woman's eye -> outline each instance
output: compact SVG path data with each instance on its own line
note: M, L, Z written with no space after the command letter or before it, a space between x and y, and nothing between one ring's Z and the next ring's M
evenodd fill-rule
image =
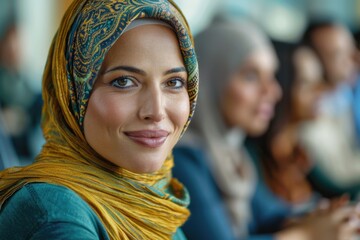
M185 81L183 79L179 78L173 78L175 79L171 79L166 82L166 87L169 87L175 89L179 89L185 86Z
M120 77L116 79L111 82L111 85L115 87L124 89L129 88L136 86L137 86L134 80L129 77L125 77L127 76L123 77Z

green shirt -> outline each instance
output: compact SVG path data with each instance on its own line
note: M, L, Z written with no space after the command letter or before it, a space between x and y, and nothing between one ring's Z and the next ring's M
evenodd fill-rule
M33 183L26 185L14 194L4 205L0 213L0 239L13 240L27 239L36 240L46 240L50 239L55 240L61 239L72 240L89 240L102 239L106 240L110 239L102 223L95 213L85 201L73 191L65 187L44 183ZM185 239L183 233L179 230L173 237L173 239L180 240Z

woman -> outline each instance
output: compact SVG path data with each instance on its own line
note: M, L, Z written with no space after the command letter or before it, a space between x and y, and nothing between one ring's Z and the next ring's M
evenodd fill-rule
M190 214L187 208L189 198L187 192L179 182L171 178L172 158L171 150L187 126L194 110L198 81L197 63L193 47L192 37L185 19L180 11L172 1L131 1L75 0L66 13L53 42L44 74L43 89L44 106L42 126L46 142L35 163L27 167L8 169L0 174L1 207L0 222L0 239L102 239L184 239L180 228Z
M246 135L253 136L259 136L265 132L274 114L274 108L281 96L281 90L274 76L278 63L272 46L267 38L253 24L245 22L230 23L222 21L213 24L196 38L196 47L199 60L200 73L203 83L199 97L198 110L188 131L184 136L180 144L174 151L175 162L174 175L187 186L191 197L190 209L191 215L183 228L186 235L189 239L285 239L331 239L322 237L337 225L331 221L328 213L302 219L297 225L268 234L259 230L258 213L250 211L250 203L255 191L259 190L254 166L250 157L244 147L243 141ZM265 210L272 209L272 205L268 204Z
M303 129L301 138L304 146L313 160L316 164L316 172L324 186L320 186L330 196L347 193L355 200L360 191L360 166L359 162L360 156L360 147L357 134L357 109L359 105L356 101L357 96L356 77L358 74L358 66L356 62L356 46L349 30L346 26L334 21L326 21L310 24L304 34L303 41L317 53L323 64L325 72L324 76L326 81L331 82L331 88L321 100L320 114L315 121L311 122Z
M301 128L301 124L316 117L318 103L325 86L322 80L322 70L321 65L315 55L310 49L303 47L291 47L288 49L288 57L282 57L281 67L279 73L279 77L284 95L277 107L277 111L270 127L265 135L258 139L261 162L263 166L265 178L272 191L288 202L296 204L306 202L313 196L313 190L306 177L311 168L311 161L302 147L299 141L299 135Z
M257 231L264 232L275 232L283 228L290 219L296 219L306 228L300 229L306 235L324 239L351 239L356 230L359 218L353 214L355 209L347 205L347 198L343 197L329 201L322 198L321 193L316 191L312 182L308 180L308 175L313 166L307 153L301 145L300 139L301 127L304 122L313 120L317 117L318 105L321 95L327 88L322 78L323 74L321 64L313 51L303 46L289 45L285 54L280 52L280 69L278 73L283 92L283 97L277 107L275 116L266 133L250 145L250 149L259 151L252 156L258 166L259 178L258 188L252 200L253 213L257 216L258 227ZM330 222L323 218L327 216L341 216ZM314 236L312 232L315 228L326 230L320 231ZM288 228L291 232L296 230L296 226ZM312 212L312 216L302 216ZM271 211L268 206L270 203L272 207ZM318 210L319 206L326 209ZM309 222L313 225L312 230ZM326 228L320 227L328 225Z
M321 65L311 50L303 47L299 48L293 45L277 44L280 62L280 69L278 72L278 78L283 91L283 96L276 109L276 114L266 133L250 145L251 152L259 152L259 156L253 155L259 174L259 181L257 190L252 201L252 208L257 220L258 224L256 231L265 232L273 232L281 228L287 218L302 214L316 208L320 199L320 194L315 194L310 183L305 177L311 168L311 164L305 152L299 143L298 136L301 124L305 120L310 120L315 117L317 102L323 89L323 85L321 79L322 74ZM267 209L270 202L273 207L271 210Z
M252 164L243 148L243 142L246 134L258 135L265 131L273 114L274 106L282 94L273 74L278 66L273 49L268 40L256 26L247 22L231 23L220 20L198 35L196 41L196 48L199 59L200 75L205 82L199 96L199 107L188 132L182 140L181 144L174 152L175 160L174 176L180 179L187 187L191 196L190 209L192 213L188 221L184 226L185 233L191 239L233 239L244 237L247 231L247 222L250 217L249 204L256 182L255 172Z

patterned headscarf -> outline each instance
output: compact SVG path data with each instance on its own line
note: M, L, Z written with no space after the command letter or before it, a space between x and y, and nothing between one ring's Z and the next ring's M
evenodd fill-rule
M51 47L43 78L43 97L44 101L42 126L46 142L35 163L23 168L12 168L0 173L0 206L19 189L27 183L44 182L65 186L76 192L92 207L103 223L111 239L169 239L185 221L189 214L187 207L189 200L187 192L180 183L171 177L173 162L172 156L168 157L159 171L149 174L137 174L114 165L104 159L87 144L83 132L83 121L91 91L105 55L130 23L136 19L144 18L157 19L163 21L175 30L188 75L188 91L191 111L183 132L188 125L194 111L198 85L198 68L191 35L187 22L179 9L172 1L160 0L75 0L65 14Z

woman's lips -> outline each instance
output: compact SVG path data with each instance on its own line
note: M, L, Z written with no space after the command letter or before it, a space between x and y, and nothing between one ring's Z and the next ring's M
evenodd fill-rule
M274 109L273 105L267 104L262 106L261 106L258 111L259 115L263 118L267 120L269 120L273 117L274 113Z
M141 130L139 131L132 131L124 132L125 135L135 142L141 145L152 148L156 148L162 146L165 141L166 141L167 137L169 134L169 132L164 130Z

